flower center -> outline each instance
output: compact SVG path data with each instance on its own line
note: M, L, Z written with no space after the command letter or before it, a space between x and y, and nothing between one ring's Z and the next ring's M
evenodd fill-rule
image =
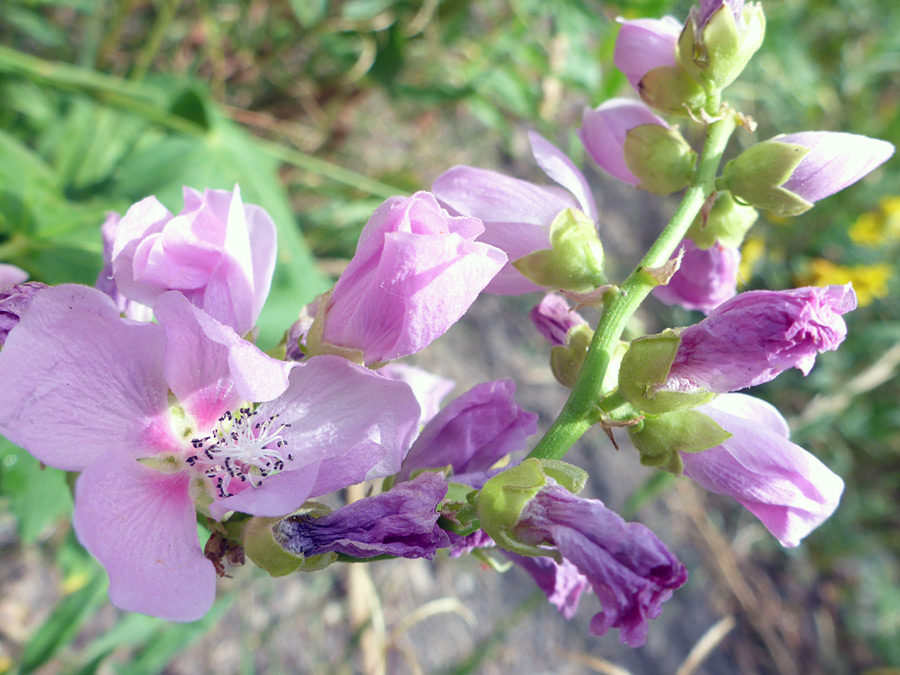
M191 466L198 468L206 477L212 480L219 497L224 498L237 493L231 490L232 480L258 487L264 477L283 469L285 460L292 461L294 457L283 448L289 443L281 435L281 431L291 424L283 424L276 426L277 414L264 418L259 417L259 411L246 406L233 413L229 411L220 417L216 426L208 436L192 439L191 444L198 451L184 460Z

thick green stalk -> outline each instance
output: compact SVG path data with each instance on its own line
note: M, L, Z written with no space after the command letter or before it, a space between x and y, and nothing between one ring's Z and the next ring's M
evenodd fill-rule
M569 397L560 414L529 456L544 459L561 459L572 446L592 425L595 418L594 412L599 400L600 387L610 363L612 353L631 317L656 284L655 280L644 270L661 267L670 257L686 233L709 195L715 191L715 178L722 155L736 124L734 114L726 112L723 118L709 125L705 144L699 159L695 176L673 217L643 259L619 289L610 291L605 299L603 313L584 362Z

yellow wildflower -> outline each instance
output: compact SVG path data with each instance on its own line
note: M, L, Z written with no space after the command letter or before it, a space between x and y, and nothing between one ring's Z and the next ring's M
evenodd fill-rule
M848 232L850 239L857 244L873 247L900 240L900 196L891 196L882 199L877 210L864 213L857 219Z
M851 282L856 293L859 306L865 306L871 304L875 298L885 297L888 293L888 281L893 276L894 270L890 264L884 263L869 265L846 266L836 264L828 260L819 258L812 261L808 272L798 280L801 285L808 285L821 286Z

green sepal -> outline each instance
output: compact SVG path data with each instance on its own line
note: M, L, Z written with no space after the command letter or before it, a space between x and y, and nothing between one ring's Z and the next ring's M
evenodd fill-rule
M738 248L742 243L747 233L758 218L758 211L751 206L736 202L728 191L718 192L715 203L704 221L703 214L697 215L686 236L694 242L700 249L708 249L717 243L729 248Z
M328 311L330 307L332 291L320 295L317 313L306 337L306 343L304 351L308 356L329 355L335 355L340 356L354 363L364 365L364 354L359 350L339 346L328 343L323 340L323 333Z
M514 267L528 279L541 286L584 293L594 290L607 282L603 272L604 254L595 224L587 215L576 209L569 208L560 212L550 226L549 236L551 248L536 251L513 262Z
M629 169L640 181L637 187L650 193L665 196L686 188L693 177L697 156L677 130L656 124L644 124L629 129L626 133L623 149L624 159Z
M683 469L683 465L679 452L699 452L716 446L731 438L732 434L723 429L710 417L695 410L685 410L657 416L646 417L639 425L629 428L629 435L640 455L642 465L656 467L680 476Z
M802 145L779 142L777 137L748 148L736 158L727 164L723 172L723 182L736 198L757 208L763 209L779 216L793 216L798 215L812 208L813 204L780 186L784 184L810 150Z
M540 461L545 474L553 479L563 487L573 494L579 494L586 484L589 477L588 473L582 469L576 466L560 460L542 459Z
M567 342L566 346L556 345L551 350L550 361L551 371L559 383L568 388L572 388L587 354L594 332L588 325L582 324L569 329L566 338Z
M241 539L246 556L258 566L274 577L284 576L298 571L309 572L321 570L336 561L337 553L326 553L308 557L291 553L283 548L275 531L275 526L280 522L293 516L321 517L331 512L331 508L316 502L307 502L299 509L290 515L283 518L255 516L244 522Z
M450 530L457 534L464 536L470 534L479 529L481 526L475 506L475 498L479 492L468 485L448 481L448 490L438 510L440 514L439 525L442 529Z
M742 27L738 27L732 9L726 3L709 17L700 35L698 35L694 9L678 40L678 56L680 64L692 77L705 84L710 91L721 90L735 80L761 45L765 34L765 17L760 3L748 3L742 10Z
M548 482L539 459L530 458L490 479L482 488L476 500L478 514L484 531L502 548L527 556L539 556L548 555L547 551L537 546L526 545L516 540L512 531L517 524L522 510L540 491Z
M652 69L645 74L638 84L638 92L645 103L652 108L667 114L690 117L692 115L698 116L707 104L708 96L704 88L680 66L676 64L672 66L662 66Z
M659 391L666 381L680 343L678 332L668 329L662 333L647 336L633 340L621 363L619 370L619 393L630 403L642 412L657 415L689 409L708 402L716 395L704 390L691 392Z

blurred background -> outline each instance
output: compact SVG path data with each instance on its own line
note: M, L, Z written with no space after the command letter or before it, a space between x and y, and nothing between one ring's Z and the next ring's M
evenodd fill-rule
M593 474L587 494L652 527L689 568L692 577L651 625L649 644L637 651L587 634L598 601L588 595L571 623L550 607L524 574L487 570L473 559L336 565L323 572L275 580L252 568L233 568L210 615L195 624L179 625L116 610L107 603L105 573L78 545L71 530L70 476L39 463L0 437L0 673L353 673L848 673L900 673L900 612L900 383L900 303L896 294L900 230L900 163L895 158L865 180L793 220L760 219L743 248L743 289L854 282L861 307L847 317L850 334L840 351L822 356L807 379L794 370L753 392L775 403L792 422L794 438L847 481L838 513L795 550L784 550L738 505L641 467L627 441L618 453L600 432L589 433L569 456ZM246 202L264 205L279 226L280 252L273 293L260 322L263 346L275 344L305 302L327 288L353 251L359 230L385 197L427 188L438 174L455 164L472 164L540 182L545 180L530 158L526 133L535 129L570 153L594 185L613 279L624 277L665 222L676 201L637 192L589 168L575 134L583 108L628 91L627 81L611 64L617 17L686 17L690 2L663 0L596 2L585 0L270 0L3 0L0 10L0 260L24 267L36 281L94 283L100 267L103 216L154 193L175 213L182 207L181 186L228 188L239 182ZM764 2L769 27L763 48L725 98L760 123L755 134L740 132L728 154L778 133L822 129L900 140L900 12L894 0L794 0ZM482 297L462 322L415 361L458 382L457 395L479 381L512 376L522 405L539 413L545 430L566 398L549 373L548 350L524 315L537 298ZM635 332L693 323L701 316L648 301Z

